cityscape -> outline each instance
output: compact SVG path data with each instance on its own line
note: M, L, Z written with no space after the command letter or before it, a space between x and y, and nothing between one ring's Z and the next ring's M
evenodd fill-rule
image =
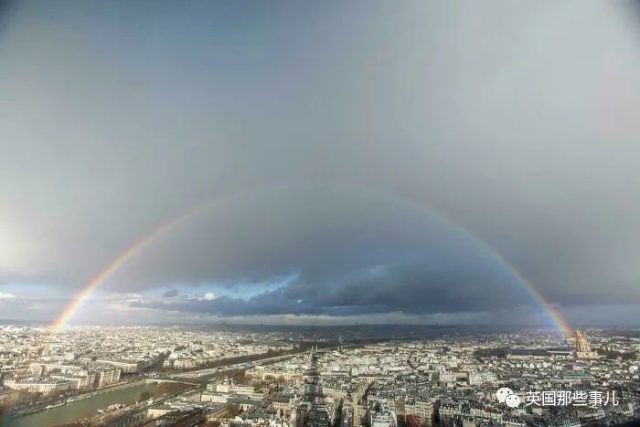
M53 337L47 327L3 326L0 330L0 368L2 384L0 395L6 425L24 427L47 425L102 426L295 426L387 427L410 426L558 426L609 425L627 422L640 416L640 330L577 330L567 339L559 332L541 330L499 331L453 327L400 326L315 327L217 326L195 328L139 326L118 327L100 326L72 327Z

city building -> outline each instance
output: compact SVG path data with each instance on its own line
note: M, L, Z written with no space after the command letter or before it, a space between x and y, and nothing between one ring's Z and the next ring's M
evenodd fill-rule
M575 337L576 357L579 359L591 359L598 358L598 353L591 350L591 347L586 335L582 330L576 329L575 333Z

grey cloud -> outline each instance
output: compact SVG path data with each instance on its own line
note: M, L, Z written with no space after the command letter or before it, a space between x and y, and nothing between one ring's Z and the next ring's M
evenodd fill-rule
M433 272L428 266L418 264L391 267L381 274L361 274L351 278L333 277L334 282L320 282L308 283L304 275L285 288L262 293L249 299L222 297L212 300L191 300L175 302L136 302L134 306L192 313L204 313L225 316L274 315L292 314L301 315L347 316L396 312L411 314L492 311L522 305L531 305L530 299L514 278L501 278L494 272L493 277L482 277L479 270L467 275L458 271Z
M162 295L163 297L168 298L175 297L179 295L179 291L176 289L172 289L165 291Z
M304 189L287 188L237 200L206 214L148 250L114 281L126 288L128 283L142 284L145 279L152 285L172 278L207 283L209 287L218 283L226 289L230 280L243 281L286 276L287 272L296 271L295 278L276 290L266 290L248 298L221 297L213 301L143 302L136 305L188 312L201 312L233 316L245 314L307 314L342 315L390 312L418 313L486 310L533 304L532 300L513 271L483 245L463 231L445 222L429 212L403 201L359 192L336 191L316 187ZM173 254L188 251L198 255L172 262Z
M332 3L308 7L224 6L217 2L189 3L177 9L122 2L71 2L64 10L43 2L17 4L1 17L0 134L0 280L12 283L49 283L71 295L141 236L192 206L205 205L194 218L155 240L104 285L104 292L195 285L238 287L300 272L299 280L278 291L234 301L238 311L358 312L471 310L474 291L479 305L493 308L528 299L524 296L480 291L515 281L485 247L470 248L458 234L394 204L373 202L359 192L408 201L424 210L432 209L485 241L553 302L565 305L633 301L639 297L640 171L637 167L640 99L640 54L637 25L624 3L544 2L531 3L373 2L365 5ZM272 197L260 189L292 185L310 188ZM204 300L195 311L233 310ZM344 191L343 199L312 190L318 187ZM289 304L300 299L309 307Z

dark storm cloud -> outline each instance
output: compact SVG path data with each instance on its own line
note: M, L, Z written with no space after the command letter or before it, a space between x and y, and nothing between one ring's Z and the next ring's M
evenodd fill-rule
M392 312L411 314L466 312L511 308L517 305L529 305L531 301L513 278L513 282L492 281L476 276L466 276L459 271L447 271L435 272L419 264L388 267L374 273L369 272L349 278L336 278L340 283L321 282L315 281L310 284L304 275L286 288L266 292L247 299L223 296L215 299L195 299L173 302L136 302L133 306L185 312L213 314L223 316L278 315L288 314L305 315L348 316L366 314L380 314Z
M0 280L13 284L45 283L72 294L142 235L193 206L207 206L145 249L104 285L103 291L174 289L192 285L238 290L237 299L175 301L174 309L212 312L369 313L388 310L408 312L451 311L502 307L528 298L491 289L521 289L492 252L497 251L553 302L565 305L637 301L640 272L640 197L637 138L640 133L640 47L637 22L623 3L574 2L496 3L419 2L319 3L259 3L246 7L224 2L190 2L160 7L156 3L116 2L68 2L63 9L47 2L19 2L2 18L0 88ZM411 201L421 209L432 209L485 241L492 250L466 243L454 232L391 202L373 202L359 193ZM311 190L266 197L262 189L292 185L346 191L342 198ZM276 290L267 287L294 274L298 278Z
M229 316L255 314L317 314L339 316L388 312L421 313L489 310L533 303L515 274L484 246L462 231L439 219L429 212L400 200L371 195L362 189L358 192L332 191L317 187L302 189L293 187L272 191L233 201L212 211L205 211L200 218L157 244L112 281L126 290L128 283L142 284L149 279L149 286L172 278L205 286L242 287L242 283L265 279L264 291L250 296L193 299L170 302L156 301L135 303L139 307L157 308L194 313L200 312ZM209 248L200 255L172 262L172 255L194 248ZM276 290L267 289L267 284L282 283ZM290 279L277 279L289 275Z

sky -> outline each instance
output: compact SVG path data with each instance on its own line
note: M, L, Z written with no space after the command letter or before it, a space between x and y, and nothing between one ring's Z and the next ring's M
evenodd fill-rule
M487 323L548 324L550 320L526 286L531 286L573 324L640 324L640 167L640 14L636 3L594 1L486 2L361 1L304 3L291 1L62 1L0 2L0 319L53 321L88 283L129 247L164 224L169 224L106 279L72 318L71 322L217 322L310 324L365 323Z

